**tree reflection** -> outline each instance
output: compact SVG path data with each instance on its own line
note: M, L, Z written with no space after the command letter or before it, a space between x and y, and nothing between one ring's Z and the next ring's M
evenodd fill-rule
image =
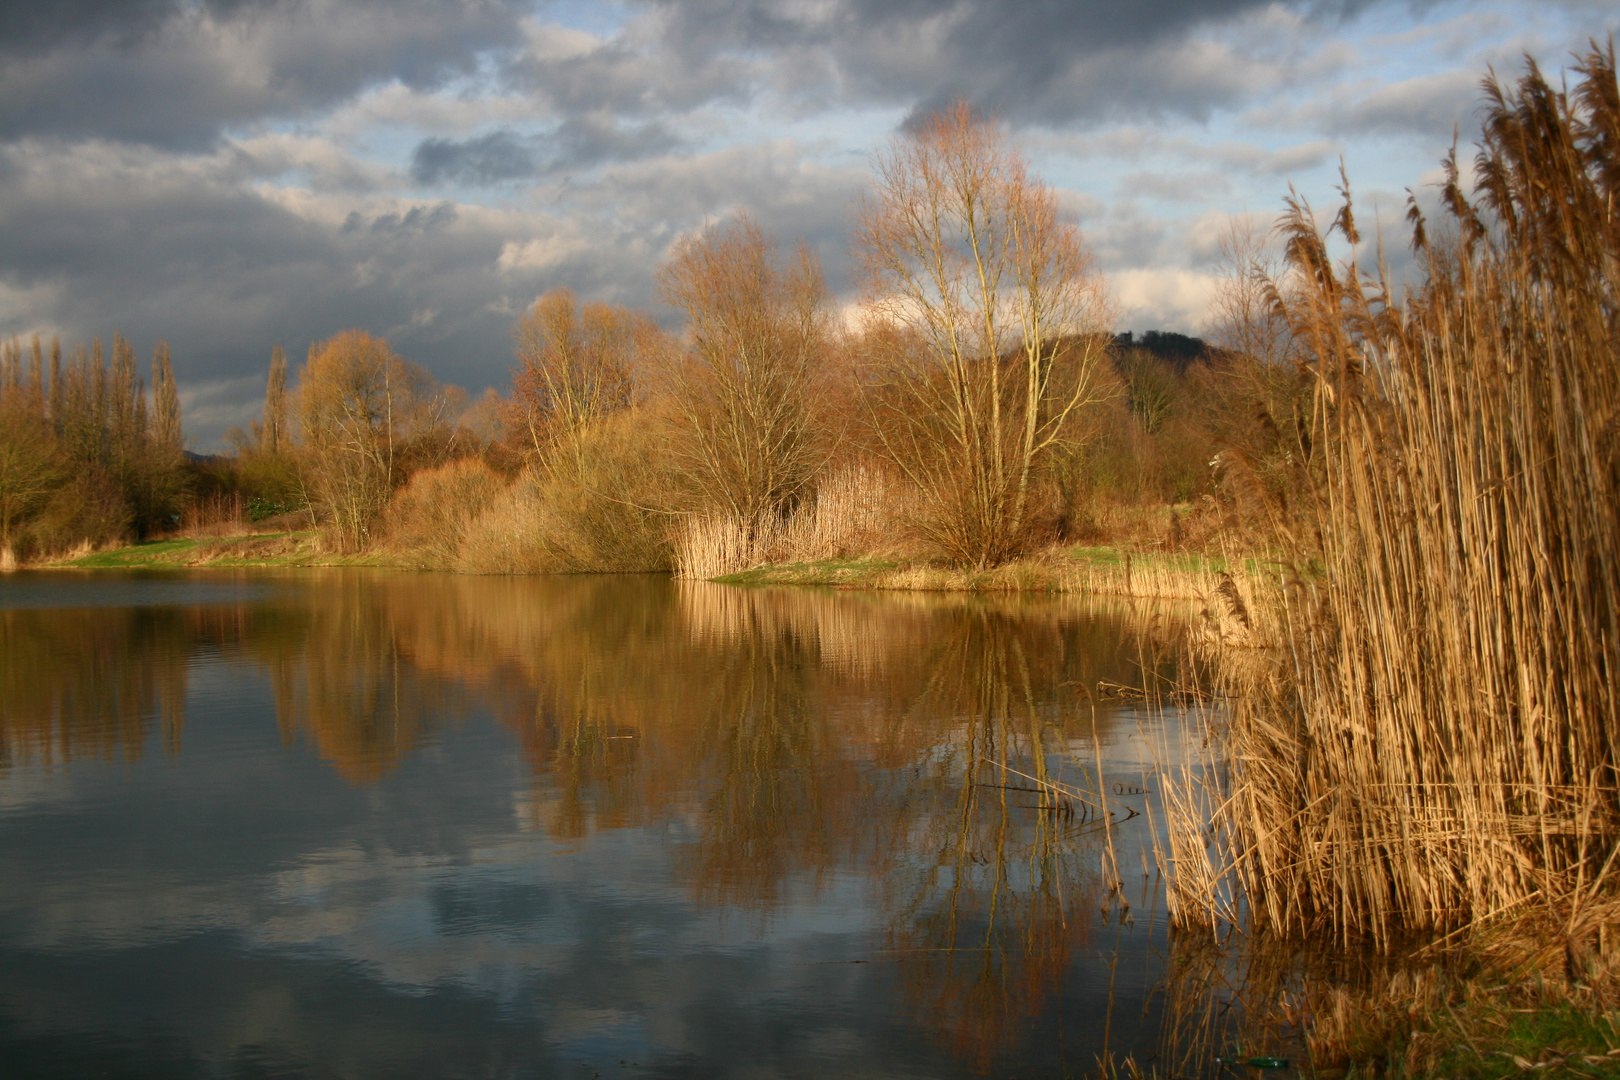
M184 665L191 641L212 636L218 629L196 613L178 609L70 610L0 610L0 767L27 762L62 765L76 758L137 760L155 724L160 728L164 748L175 755L180 751L185 721L186 679Z
M260 608L242 644L245 653L263 665L271 676L277 720L284 744L293 744L301 733L311 741L320 757L352 784L374 783L412 752L425 731L446 714L447 682L428 673L408 655L398 616L388 594L370 587L361 577L345 576L332 579L318 603Z
M1175 652L1148 649L1145 624L1067 601L733 589L659 579L488 579L342 572L289 578L298 588L255 603L211 607L0 612L0 748L6 762L139 755L156 723L171 754L180 752L188 666L204 653L248 661L268 674L283 742L306 742L350 784L377 783L443 726L477 709L511 730L532 774L527 825L572 842L606 829L656 825L674 828L677 873L695 901L769 913L838 872L860 874L885 930L871 960L890 964L914 1015L965 1059L984 1065L1025 1036L1031 1018L1050 1007L1119 875L1108 859L1107 793L1094 767L1096 739L1112 739L1129 720L1086 688L1174 676Z

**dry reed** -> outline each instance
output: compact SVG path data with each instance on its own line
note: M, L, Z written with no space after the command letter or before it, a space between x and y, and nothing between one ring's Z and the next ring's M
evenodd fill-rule
M244 499L240 492L219 492L197 501L186 507L179 523L179 531L185 535L196 537L218 537L243 535L249 526Z
M1392 950L1400 940L1516 920L1551 936L1573 979L1606 949L1620 827L1618 681L1620 671L1620 322L1620 103L1612 43L1582 58L1579 85L1563 94L1532 66L1513 88L1489 82L1475 202L1463 195L1453 154L1445 197L1455 238L1434 241L1413 212L1427 280L1398 305L1386 280L1334 268L1306 205L1294 199L1281 227L1303 287L1281 301L1317 386L1315 440L1321 454L1305 510L1324 572L1275 595L1287 640L1275 664L1251 663L1205 798L1183 786L1174 844L1176 915L1183 924L1235 919L1222 888L1239 887L1251 923L1285 935L1319 932ZM1347 188L1336 227L1353 246L1359 240Z
M856 465L832 473L819 481L814 495L788 516L768 515L752 521L721 512L684 517L675 534L676 575L688 579L707 580L768 564L825 560L878 550L904 532L903 518L909 507L904 490L883 473L868 466Z

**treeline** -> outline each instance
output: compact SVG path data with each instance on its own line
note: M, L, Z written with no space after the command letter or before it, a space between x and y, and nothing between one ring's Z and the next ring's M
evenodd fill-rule
M286 530L314 525L334 552L387 548L403 562L475 572L671 570L704 577L759 563L874 556L986 567L1058 544L1107 543L1152 549L1209 547L1262 523L1266 491L1286 499L1309 383L1281 332L1246 310L1249 249L1232 243L1233 284L1209 344L1168 332L1116 336L1106 284L1074 226L996 126L962 105L895 139L875 161L873 184L853 229L859 301L852 314L837 311L813 252L780 245L744 213L678 241L658 274L659 298L685 318L673 333L646 312L581 301L566 288L541 297L513 328L517 359L509 392L472 402L364 331L348 331L315 345L297 371L274 349L261 420L227 435L235 454L188 472L179 455L178 403L161 345L148 406L128 344L117 338L110 372L95 349L66 361L13 349L7 362L10 465L4 542L24 557L172 529L236 528L277 516Z
M131 342L114 334L110 362L99 339L64 356L60 341L52 338L48 350L36 336L27 347L15 339L0 346L0 563L65 551L75 546L149 535L177 524L191 487L183 449L180 402L167 345L159 341L152 356L150 396Z
M660 299L685 317L679 334L626 307L583 302L565 288L542 297L514 328L517 361L509 393L472 405L366 333L351 330L315 347L295 379L275 352L261 421L236 435L235 480L253 507L309 508L336 550L354 551L386 543L424 564L480 572L676 569L699 575L757 562L883 554L985 567L1057 543L1116 541L1152 546L1201 545L1235 522L1219 479L1221 446L1241 438L1256 469L1287 448L1260 446L1249 426L1272 405L1291 407L1276 360L1170 333L1115 337L1106 285L1072 224L996 128L963 106L896 140L881 157L855 232L862 301L857 318L837 318L817 260L807 247L784 248L744 214L679 241L658 273Z

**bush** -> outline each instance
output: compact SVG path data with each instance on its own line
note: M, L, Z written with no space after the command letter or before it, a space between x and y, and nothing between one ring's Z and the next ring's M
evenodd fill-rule
M507 487L499 475L478 458L462 458L445 465L416 473L390 503L385 516L389 546L412 553L428 566L441 569L453 566L472 525L496 500Z

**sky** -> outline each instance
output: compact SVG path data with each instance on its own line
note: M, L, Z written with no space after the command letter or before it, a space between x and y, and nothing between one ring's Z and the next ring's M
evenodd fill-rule
M1455 131L1470 149L1482 77L1520 74L1526 55L1558 73L1578 51L1620 29L1620 4L1590 0L634 0L621 3L452 0L0 0L0 336L60 335L65 346L121 331L145 358L160 337L171 344L192 449L219 450L224 429L257 417L272 345L298 361L313 343L353 326L387 337L400 354L474 393L509 382L512 322L540 293L567 285L583 298L646 307L676 326L656 297L655 270L679 236L747 210L778 240L811 244L840 303L854 300L847 247L850 223L876 152L931 109L963 98L995 117L1078 222L1120 307L1118 330L1201 331L1219 268L1218 239L1233 221L1267 226L1292 186L1319 209L1332 207L1342 158L1364 223L1377 216L1398 262L1408 191L1427 205Z

